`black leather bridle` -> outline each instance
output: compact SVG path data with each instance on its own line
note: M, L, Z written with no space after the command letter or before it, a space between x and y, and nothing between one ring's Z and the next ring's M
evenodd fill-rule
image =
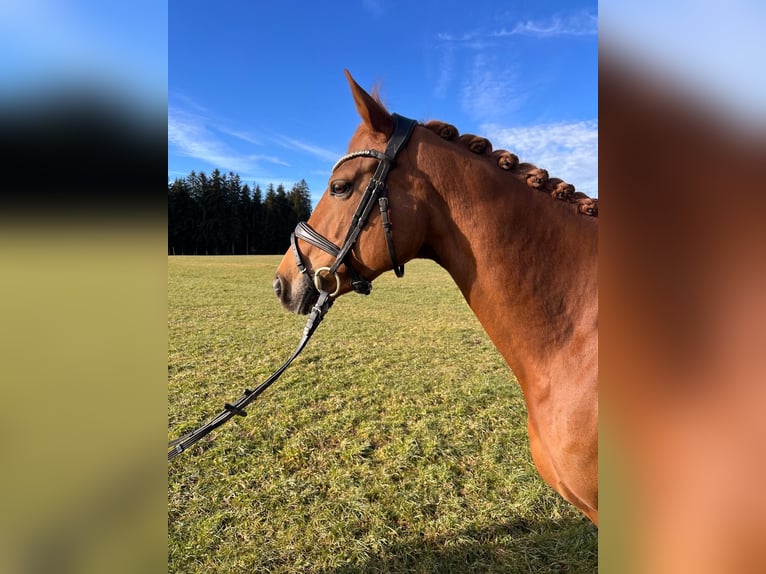
M340 281L336 271L344 263L350 272L352 288L358 293L369 294L372 287L370 282L362 277L351 265L347 258L367 220L377 199L380 208L385 236L394 272L399 277L403 276L404 266L398 264L391 234L391 223L389 218L386 179L398 153L407 142L417 122L394 113L394 129L384 153L372 149L353 152L342 157L333 167L333 171L344 162L359 157L371 157L379 160L378 167L366 188L354 215L348 232L342 246L338 247L304 222L300 222L291 236L291 243L298 269L319 296L310 313L300 342L289 359L254 390L245 389L241 397L232 404L226 403L222 412L203 426L168 443L168 460L172 459L234 416L246 416L245 407L276 381L305 347L329 308L333 297L339 293ZM335 256L335 261L328 267L319 268L311 275L298 248L297 237ZM325 271L336 279L336 287L332 293L324 288L320 273Z
M348 256L366 222L377 200L381 212L382 224L393 270L397 277L402 277L404 273L404 266L398 263L392 238L391 223L388 211L387 177L398 153L407 142L417 122L394 113L394 130L388 141L385 153L370 149L352 152L340 158L333 168L333 172L346 161L361 157L370 157L379 161L376 171L368 183L352 219L348 232L341 246L335 244L320 234L305 222L299 222L291 236L291 244L297 266L300 272L307 280L311 288L321 293L323 290L321 273L326 272L328 276L334 277L336 284L335 290L329 297L336 296L340 288L340 282L337 271L341 264L345 265L349 271L352 287L355 292L366 295L371 292L372 286L351 264ZM334 262L328 267L321 267L311 272L298 247L297 238L313 245L335 257Z

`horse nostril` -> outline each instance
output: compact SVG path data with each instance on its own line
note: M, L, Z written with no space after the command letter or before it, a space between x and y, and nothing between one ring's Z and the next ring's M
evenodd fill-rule
M273 282L273 288L275 293L278 298L281 298L282 292L282 282L279 276L276 276Z

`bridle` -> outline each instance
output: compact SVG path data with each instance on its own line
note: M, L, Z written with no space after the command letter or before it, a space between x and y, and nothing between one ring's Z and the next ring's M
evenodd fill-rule
M371 149L352 152L340 158L333 168L334 172L342 163L358 157L370 157L379 160L378 166L366 188L354 215L350 227L343 244L339 247L314 230L305 222L299 222L290 240L298 269L310 284L310 288L318 292L317 300L310 313L299 344L289 359L254 390L245 389L241 397L232 404L226 403L222 412L203 426L168 443L168 461L235 416L247 416L244 408L270 386L287 368L305 347L332 303L332 299L340 292L340 280L336 270L344 263L349 270L352 287L356 292L367 295L371 292L372 284L357 272L347 259L377 200L381 211L383 228L393 269L397 277L403 277L404 266L397 263L392 237L388 206L386 179L398 153L407 142L417 122L393 113L394 129L384 153ZM336 259L330 266L316 269L312 275L304 262L297 243L299 238L331 254ZM324 271L335 278L336 286L333 292L324 289L321 275Z
M368 183L354 214L348 231L342 245L338 246L317 232L307 222L299 222L291 236L291 244L297 267L312 289L320 293L323 291L321 273L326 272L328 276L334 277L336 286L330 297L336 296L340 289L340 282L337 271L341 264L345 265L350 273L352 290L365 296L371 292L372 286L351 264L348 257L377 200L381 214L384 233L394 273L401 278L404 273L404 266L398 263L393 242L388 206L386 179L398 153L407 142L417 122L394 113L394 129L388 141L385 152L370 149L352 152L340 158L333 167L333 172L345 162L360 157L370 157L379 161L376 171ZM312 275L298 247L297 238L313 245L335 257L334 262L329 266L316 269Z

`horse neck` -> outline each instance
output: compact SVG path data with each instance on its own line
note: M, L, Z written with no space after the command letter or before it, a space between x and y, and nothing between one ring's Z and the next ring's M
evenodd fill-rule
M454 157L441 165L466 166L456 169L430 170L431 186L441 192L436 201L430 201L429 230L424 253L437 261L449 272L477 317L522 384L534 375L545 377L545 367L566 354L564 349L576 340L593 337L597 318L597 286L596 277L597 227L595 219L574 213L572 207L528 187L484 158L462 158L457 162Z

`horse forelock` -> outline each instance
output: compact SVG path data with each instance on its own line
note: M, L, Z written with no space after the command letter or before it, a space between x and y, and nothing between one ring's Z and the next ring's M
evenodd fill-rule
M559 178L549 176L548 171L528 162L520 162L517 155L504 149L493 150L491 142L486 138L473 134L460 134L458 129L453 125L437 120L430 120L420 125L434 133L442 139L464 148L486 161L490 161L499 168L525 183L530 189L544 192L552 199L572 204L577 208L574 212L598 218L598 209L582 209L583 197L594 200L581 192L575 192L575 186Z
M378 81L372 87L369 92L370 96L379 104L385 109L387 109L382 97L381 92L382 94L382 83Z

